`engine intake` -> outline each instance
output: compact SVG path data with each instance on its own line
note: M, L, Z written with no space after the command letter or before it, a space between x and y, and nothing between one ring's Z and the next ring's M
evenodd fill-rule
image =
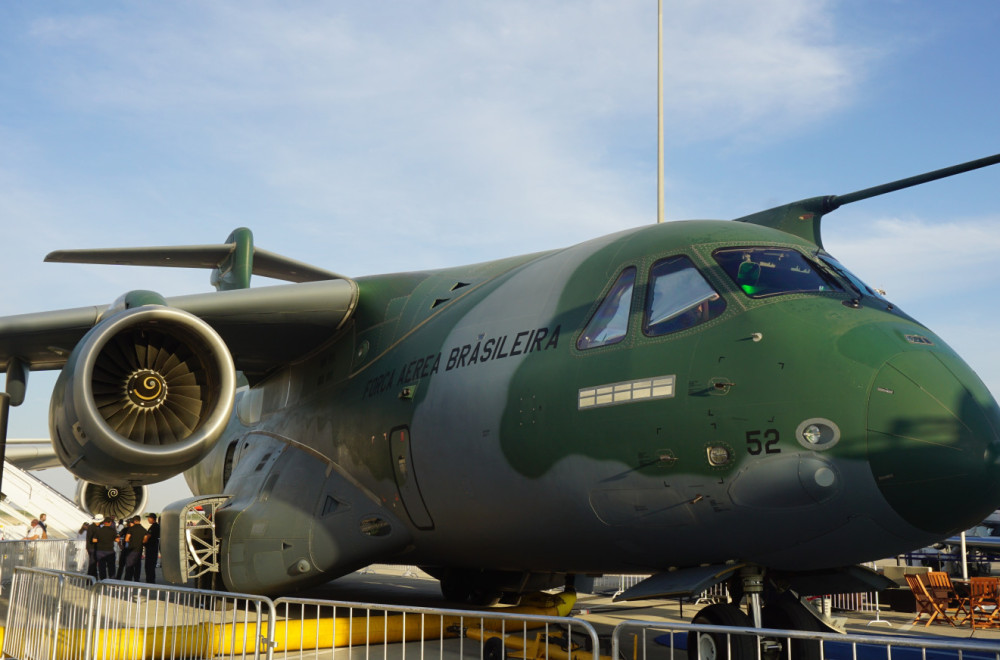
M93 517L112 516L119 519L138 514L144 509L147 501L147 488L143 486L135 486L129 485L115 486L95 484L80 480L78 484L75 498L78 506Z
M93 327L75 347L56 383L50 408L50 430L57 453L66 468L82 479L97 484L146 484L162 481L196 464L210 451L220 437L232 412L236 380L232 358L223 340L206 322L182 310L159 305L143 305L117 314Z

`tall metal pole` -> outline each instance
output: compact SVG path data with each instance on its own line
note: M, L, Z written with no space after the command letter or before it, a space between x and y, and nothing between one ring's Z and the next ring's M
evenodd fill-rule
M967 548L966 537L966 532L962 531L960 536L961 540L960 547L962 558L961 564L962 572L962 580L968 580Z
M2 489L3 469L5 465L8 423L10 407L20 405L24 402L26 391L26 384L30 368L17 358L11 358L7 366L4 392L0 392L0 489ZM0 490L0 497L2 497L2 490Z
M657 191L658 196L657 223L664 223L664 154L663 131L663 64L662 41L662 0L658 0L658 40L657 71L658 77L657 84L658 102L657 117L658 151Z
M3 469L5 465L5 458L7 431L11 396L5 392L0 392L0 490L2 487Z

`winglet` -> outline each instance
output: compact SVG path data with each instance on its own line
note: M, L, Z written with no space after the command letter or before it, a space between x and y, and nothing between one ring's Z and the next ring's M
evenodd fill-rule
M292 282L307 282L331 280L350 280L351 278L254 247L252 232L246 228L238 228L232 232L223 245L169 246L158 247L64 250L54 251L45 257L46 262L197 268L212 269L210 281L217 290L249 289L251 274Z

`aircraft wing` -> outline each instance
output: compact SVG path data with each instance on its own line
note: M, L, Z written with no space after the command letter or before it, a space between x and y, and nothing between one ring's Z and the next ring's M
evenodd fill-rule
M5 450L5 461L23 470L40 470L62 466L51 442L47 439L7 439Z
M329 339L349 318L356 306L358 295L358 285L351 279L333 279L295 284L231 290L166 298L167 306L181 309L199 317L213 327L230 349L236 367L250 377L262 375L277 366L309 352ZM110 306L92 306L0 318L0 365L6 368L13 359L18 359L31 370L61 369L72 350L84 335L100 321Z

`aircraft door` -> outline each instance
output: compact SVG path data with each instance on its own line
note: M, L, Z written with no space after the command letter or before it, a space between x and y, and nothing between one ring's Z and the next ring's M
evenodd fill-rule
M238 439L231 441L227 449L224 460L222 476L222 485L224 489L230 479L235 463L235 454L239 444L242 439L238 437Z
M410 519L417 528L426 530L433 529L434 525L423 499L418 483L414 467L409 427L399 427L391 431L389 437L389 456L400 499Z

